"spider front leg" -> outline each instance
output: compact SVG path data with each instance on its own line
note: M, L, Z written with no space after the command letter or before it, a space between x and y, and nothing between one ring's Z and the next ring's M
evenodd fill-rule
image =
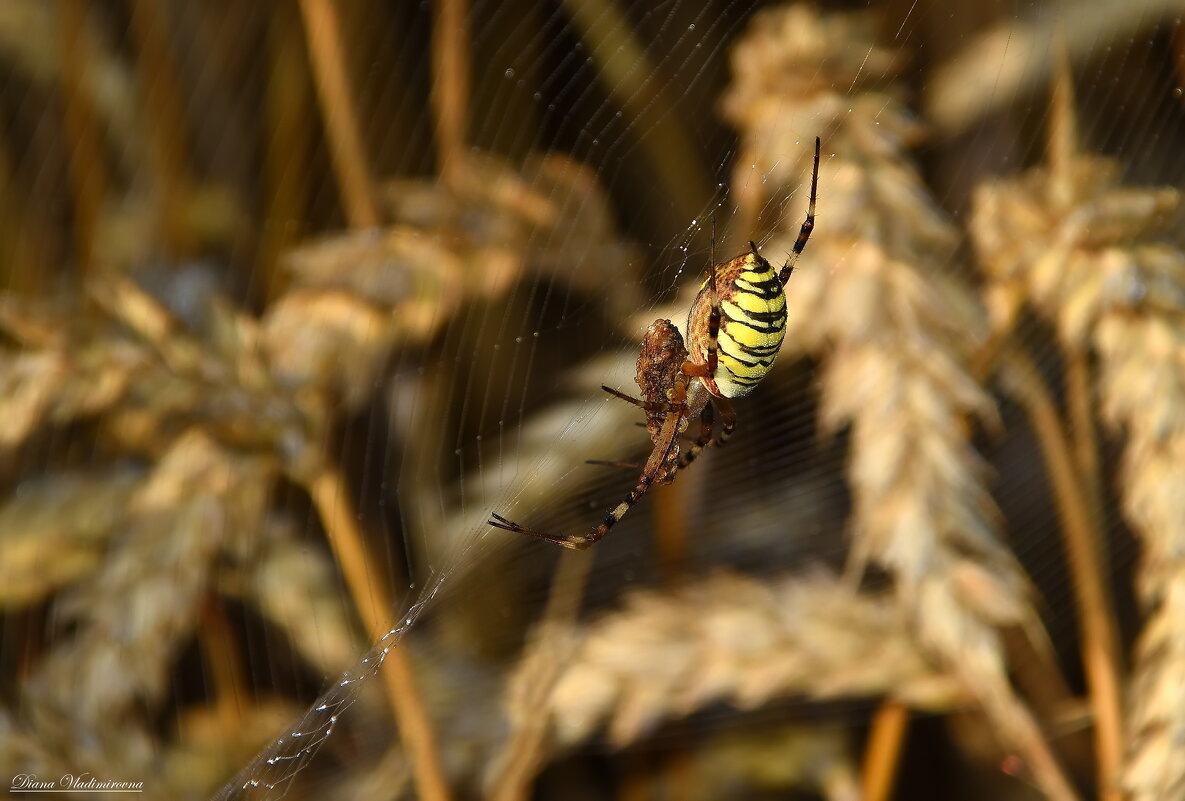
M555 534L525 527L496 513L491 513L491 519L487 521L490 526L544 540L573 550L585 550L605 536L646 493L655 482L659 472L657 468L644 471L639 478L638 482L626 498L615 507L602 522L583 535L573 535ZM670 440L667 444L667 453L673 443L677 428L677 421L672 427Z
M667 416L659 434L655 439L654 448L634 488L605 518L602 522L583 535L555 534L525 527L493 512L488 524L494 527L544 540L570 549L585 550L605 536L646 493L661 477L668 481L670 455L680 432L680 426L686 408L684 404L686 385L679 382L675 387Z
M690 466L708 445L713 444L719 447L726 443L735 429L736 417L731 404L723 399L715 399L715 404L710 402L704 406L700 419L700 428L696 437L680 456L676 466L676 470L682 470ZM637 464L617 461L595 460L586 460L586 463L601 466L637 468ZM715 416L713 405L718 406L723 420L721 429L714 439L715 425ZM629 399L637 405L644 405L640 400Z
M639 399L603 384L601 386L602 390L617 398L649 412L655 412L668 413L681 410L679 405L668 400L661 401L645 400ZM603 466L628 468L633 469L641 469L642 465L637 463L612 460L586 459L587 464ZM639 422L637 426L645 428L648 424Z
M512 521L496 513L492 513L488 524L494 527L544 540L573 550L586 550L606 535L625 515L629 510L650 488L654 482L654 476L643 473L638 483L626 498L609 513L602 523L583 535L567 535L550 533L528 528Z

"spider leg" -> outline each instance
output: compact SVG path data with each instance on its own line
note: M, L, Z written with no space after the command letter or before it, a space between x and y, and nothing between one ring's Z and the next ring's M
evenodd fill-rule
M670 402L643 401L621 392L606 385L602 385L601 388L608 393L618 398L648 411L671 411L678 405ZM645 427L645 423L639 423L638 425Z
M711 439L712 425L712 413L705 406L705 413L701 418L701 429L697 437L688 447L696 452L690 450L681 456L678 465L678 469L683 469L695 460L701 450L708 445ZM639 463L614 460L589 459L584 462L591 465L638 470L642 469L643 465ZM728 436L722 433L715 444L722 444ZM636 424L644 428L646 424ZM731 430L727 433L731 434Z
M534 537L571 549L584 550L603 538L646 493L656 482L667 464L669 455L677 440L684 408L681 396L676 409L672 410L655 442L655 446L635 486L626 497L606 516L602 522L583 535L568 535L548 533L520 525L496 513L492 513L488 524L494 527Z
M820 139L816 137L812 177L807 215L801 227L790 256L779 272L779 279L784 287L791 276L799 256L802 252L813 230L815 217L816 201L821 146Z
M606 385L602 384L601 387L602 390L617 398L625 401L636 406L642 405L645 402Z
M713 379L716 375L718 363L718 338L722 320L722 309L717 280L717 266L714 262L710 267L710 274L709 279L711 304L710 308L707 335L706 364L706 376Z
M641 464L621 461L595 460L585 460L586 464L619 468L625 468L637 470L642 468Z
M735 431L736 423L736 417L735 412L730 402L723 398L714 398L705 406L701 416L701 426L700 431L696 439L680 457L678 464L678 469L683 469L691 465L705 448L710 444L720 447L726 443ZM715 416L712 407L718 408L722 419L721 429L713 441Z
M701 364L690 360L684 362L681 369L685 375L704 378L709 387L713 387L718 365L718 340L722 322L722 313L721 300L717 284L717 266L713 260L709 268L708 286L710 302L705 353L705 362ZM756 245L750 241L753 252L757 253Z
M714 405L720 413L722 420L721 430L714 443L718 447L723 446L734 433L736 425L736 415L731 403L726 399L718 397L711 398L710 406Z
M712 440L714 417L711 402L705 406L701 416L700 432L694 442L680 456L678 463L678 469L684 469L692 464L703 450Z

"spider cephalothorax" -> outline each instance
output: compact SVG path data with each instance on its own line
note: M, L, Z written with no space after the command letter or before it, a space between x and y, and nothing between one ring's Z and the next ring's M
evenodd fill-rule
M682 369L689 355L680 332L668 319L658 319L650 326L645 334L637 363L636 381L642 392L641 407L646 414L648 431L654 444L651 460L657 459L654 483L662 484L672 482L679 468L680 452L678 438L687 428L691 418L702 413L710 398L702 382L691 382ZM673 430L675 436L673 444L666 444ZM635 403L634 399L624 396L627 401ZM680 411L677 417L671 411Z
M687 342L670 320L658 319L646 331L638 359L636 379L642 395L640 400L603 385L605 391L644 409L653 448L634 488L596 527L581 535L552 534L528 528L494 513L489 525L539 538L570 548L585 549L603 537L653 485L672 482L680 469L687 467L713 439L716 409L722 421L714 442L721 445L733 431L736 419L728 399L747 395L769 371L786 334L787 310L784 288L813 229L821 142L816 139L808 212L786 264L778 271L761 256L755 243L750 242L750 251L722 264L713 263L690 309L686 327ZM677 439L696 415L701 420L698 436L683 452Z

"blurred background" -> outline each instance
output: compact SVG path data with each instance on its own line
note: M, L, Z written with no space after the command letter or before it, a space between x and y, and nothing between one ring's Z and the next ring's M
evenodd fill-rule
M95 791L67 780L138 783L146 798L529 799L1185 799L1185 241L1179 189L1185 179L1185 40L1178 3L1136 2L789 4L728 0L502 2L0 0L0 773L13 789ZM650 450L640 411L601 392L602 383L632 395L641 335L656 318L682 325L707 267L757 245L775 265L786 259L805 214L815 136L822 138L816 228L787 288L790 327L776 368L737 408L737 435L646 496L596 548L576 553L486 525L492 512L540 529L579 533L597 524L631 489Z

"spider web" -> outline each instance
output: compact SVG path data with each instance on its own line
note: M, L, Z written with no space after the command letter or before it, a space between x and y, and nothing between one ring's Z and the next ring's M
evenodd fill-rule
M14 774L143 778L150 794L254 798L447 797L424 768L427 752L453 795L569 797L576 783L597 797L700 784L706 795L784 793L796 781L823 797L848 798L885 697L924 714L909 742L955 767L940 788L905 755L898 792L915 797L1000 797L1020 778L1055 796L1059 771L1080 787L1120 779L1136 798L1170 797L1181 778L1140 758L1183 726L1185 710L1155 708L1157 681L1177 668L1150 624L1177 577L1172 526L1155 517L1176 474L1139 456L1177 439L1177 387L1154 357L1176 333L1184 293L1164 251L1184 244L1172 187L1182 185L1182 31L1167 3L959 7L947 18L920 4L787 6L750 2L381 4L365 0L252 9L166 1L48 6L26 0L0 7L0 237L5 281L0 441L5 450L0 563L11 563L0 662L5 665L0 762ZM492 512L546 531L587 531L625 496L638 474L585 461L645 462L648 442L639 411L600 392L601 383L631 394L640 336L656 317L682 325L705 266L758 246L780 264L802 220L813 137L824 150L816 231L787 289L791 328L776 368L737 408L738 434L640 503L582 558L485 525ZM1103 774L1057 742L1053 770L966 687L1002 674L1047 731L1088 707L1107 746L1106 702L1078 650L1094 638L1081 570L1063 533L1081 518L1109 560L1098 574L1126 694L1121 765ZM1047 387L1055 427L1069 443L1084 516L1070 517L1029 387ZM1063 198L1037 202L1056 171L1019 189L993 183L1058 160L1080 171ZM426 739L392 702L391 672L408 670L435 732ZM974 372L997 331L1032 364ZM1001 743L979 751L951 711L975 708ZM1051 653L1006 649L997 632L1022 628ZM1129 413L1121 389L1160 375ZM1149 318L1149 342L1113 332ZM353 529L364 547L353 561L343 548ZM767 777L765 761L788 765L793 777Z

